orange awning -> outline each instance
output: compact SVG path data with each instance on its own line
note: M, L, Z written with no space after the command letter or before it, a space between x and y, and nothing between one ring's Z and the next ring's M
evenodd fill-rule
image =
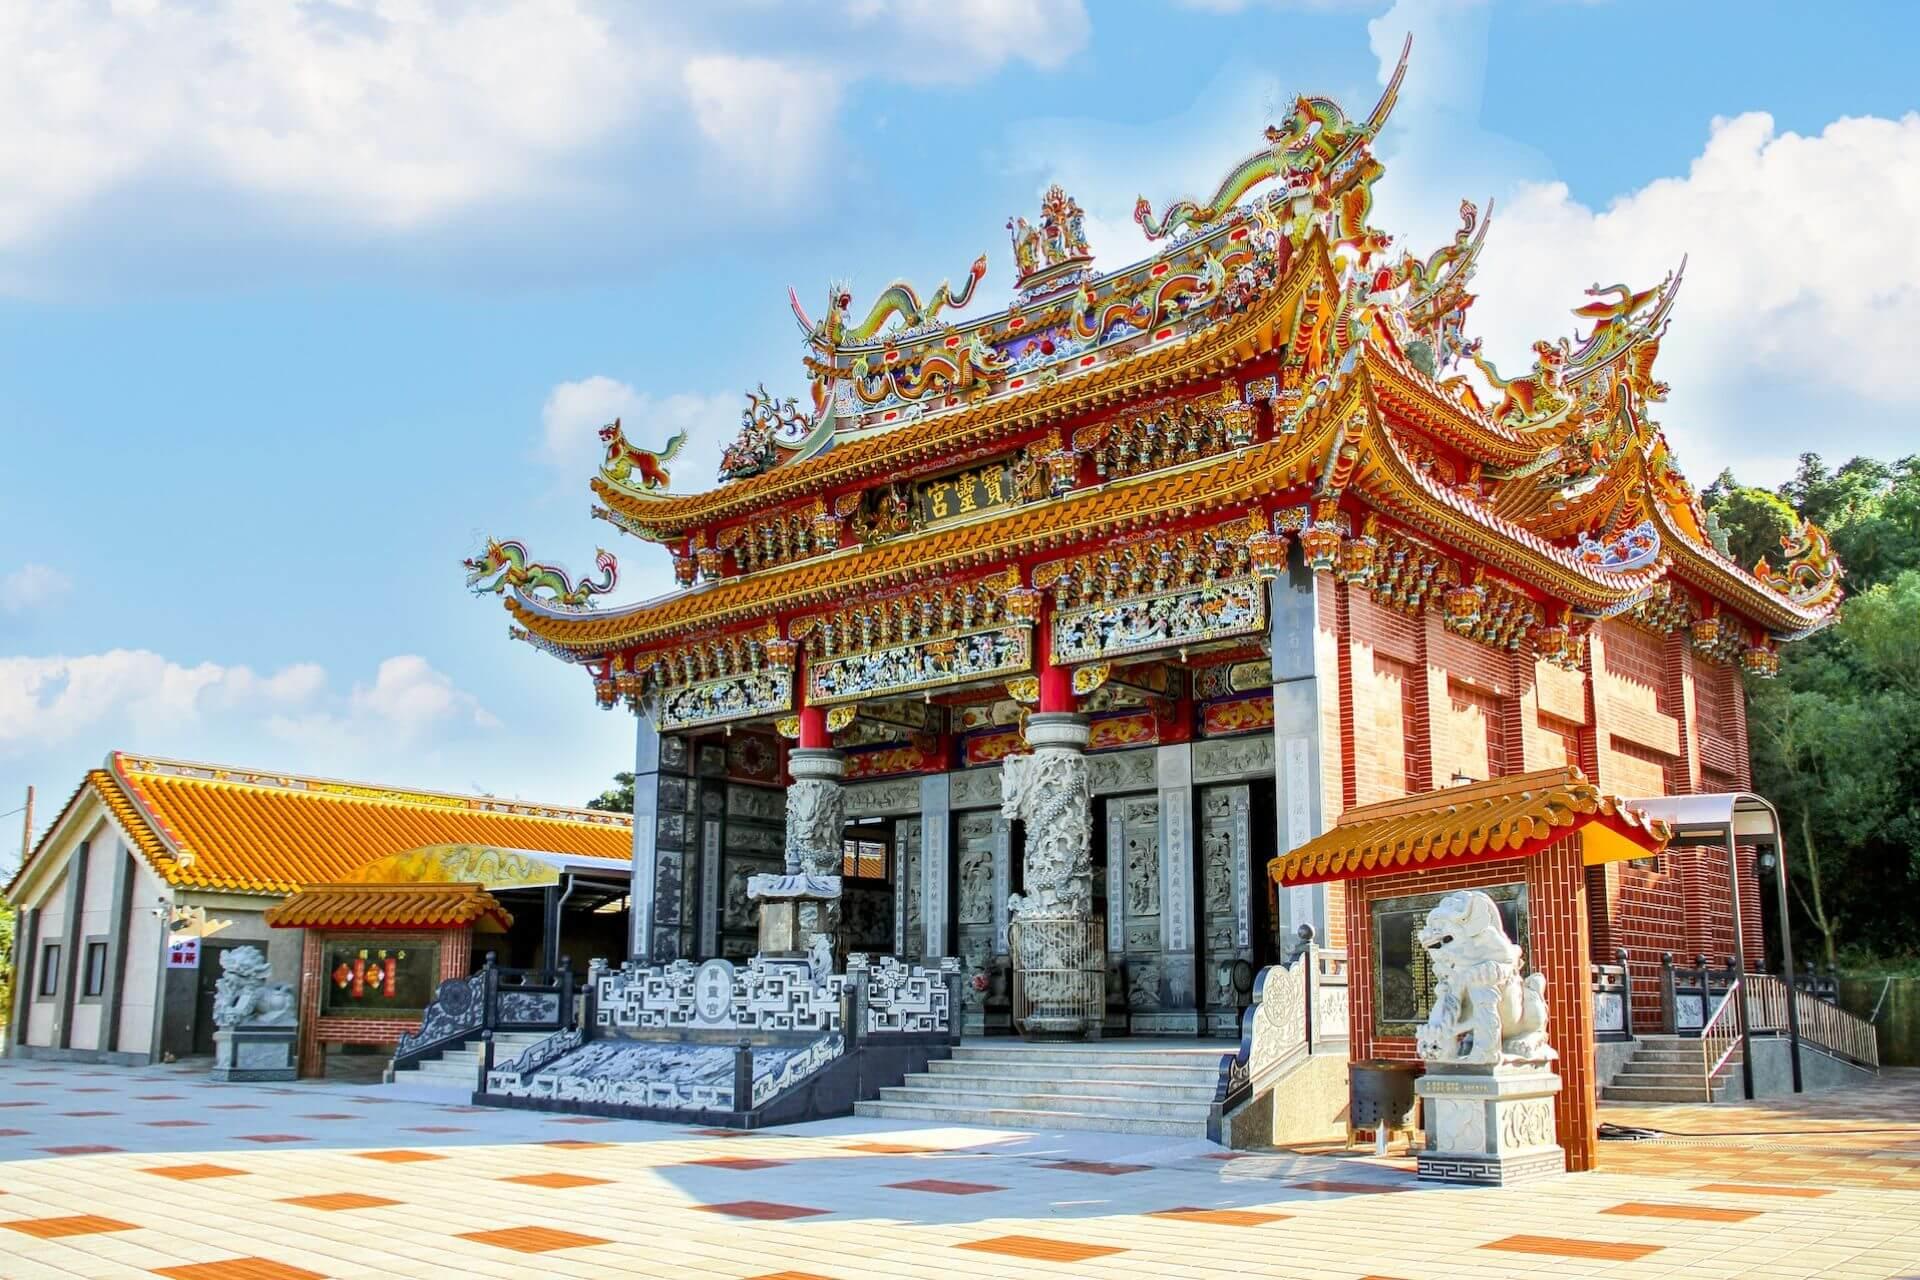
M477 932L504 932L512 923L512 915L479 884L337 884L316 886L299 891L265 913L265 920L275 928L363 928L370 929L471 927Z
M1406 871L1461 860L1528 856L1563 838L1579 835L1583 842L1583 860L1589 864L1650 856L1665 847L1670 834L1667 825L1598 790L1578 768L1563 767L1437 790L1348 810L1324 835L1270 861L1269 874L1277 885L1292 885Z

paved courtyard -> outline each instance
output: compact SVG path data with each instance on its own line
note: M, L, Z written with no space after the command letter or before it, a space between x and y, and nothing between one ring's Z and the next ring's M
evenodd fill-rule
M1188 1140L930 1127L855 1118L748 1135L397 1100L375 1087L312 1083L280 1088L210 1085L201 1066L135 1069L0 1062L0 1278L162 1276L194 1280L301 1280L306 1277L706 1276L768 1280L869 1277L1440 1277L1890 1277L1920 1274L1920 1072L1892 1072L1877 1089L1777 1105L1608 1109L1603 1119L1663 1129L1665 1141L1604 1144L1604 1171L1511 1191L1421 1187L1407 1162L1326 1150L1240 1155Z

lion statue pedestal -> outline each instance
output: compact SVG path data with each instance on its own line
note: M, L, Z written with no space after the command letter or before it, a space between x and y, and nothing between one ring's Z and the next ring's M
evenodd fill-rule
M211 1076L217 1082L255 1082L288 1081L297 1078L298 1014L291 985L271 982L271 964L257 947L242 946L221 953L221 975L216 984L214 1007L215 1033L215 1063Z
M1417 938L1429 954L1435 981L1431 1014L1416 1038L1428 1072L1414 1085L1425 1117L1425 1149L1418 1154L1418 1177L1428 1180L1507 1186L1564 1172L1564 1153L1556 1141L1556 1099L1562 1083L1550 1064L1558 1056L1546 1040L1548 1017L1542 974L1520 977L1520 949L1506 936L1494 901L1482 891L1462 891L1449 894L1430 912Z

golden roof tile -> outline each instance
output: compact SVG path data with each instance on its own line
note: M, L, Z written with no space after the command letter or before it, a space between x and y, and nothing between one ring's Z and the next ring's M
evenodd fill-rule
M282 895L302 885L343 881L356 868L377 858L434 844L487 845L625 862L631 858L631 819L627 815L261 772L113 753L104 769L90 771L81 788L95 790L138 852L168 884L180 887ZM55 823L20 870L22 875L52 837Z
M407 885L323 884L300 890L263 913L268 925L280 928L366 928L373 929L473 927L477 932L503 932L512 925L512 915L479 884L435 884Z
M1455 860L1524 856L1594 823L1601 823L1649 855L1663 849L1671 833L1665 824L1598 790L1578 768L1563 767L1437 790L1347 810L1327 833L1269 862L1269 876L1280 886L1413 870Z

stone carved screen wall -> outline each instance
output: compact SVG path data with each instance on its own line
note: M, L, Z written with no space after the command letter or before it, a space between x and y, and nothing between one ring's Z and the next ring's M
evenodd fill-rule
M1157 1012L1161 1006L1162 957L1161 953L1160 800L1156 794L1111 797L1105 801L1107 902L1110 996L1119 993L1129 1014Z
M1254 962L1251 787L1244 784L1203 788L1200 793L1197 816L1200 863L1200 934L1201 956L1200 993L1205 1029L1211 1034L1231 1035L1237 1031L1242 998L1235 987L1235 961L1245 961L1249 970Z

